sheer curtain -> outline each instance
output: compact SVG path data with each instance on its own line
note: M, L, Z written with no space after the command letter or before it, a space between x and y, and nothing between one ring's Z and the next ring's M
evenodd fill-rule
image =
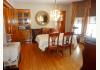
M86 35L87 26L89 18L89 8L85 7L87 8L82 9L84 10L82 20L83 27L82 30L82 35Z
M72 10L71 23L71 29L70 30L72 31L75 20L76 16L78 12L78 8L77 4L73 3L72 6Z
M96 38L96 16L90 16L87 26L86 35L87 36L91 38Z

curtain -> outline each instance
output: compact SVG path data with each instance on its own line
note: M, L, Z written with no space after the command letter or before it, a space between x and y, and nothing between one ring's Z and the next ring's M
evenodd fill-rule
M79 16L82 17L82 23L83 27L82 25L83 29L82 27L82 33L80 34L85 35L87 27L87 22L89 17L89 13L91 6L91 0L87 0L87 1L80 2L76 2L72 4L72 11L71 24L71 32L73 30L73 26L75 21L75 18Z
M87 26L89 19L89 14L90 8L87 8L87 7L83 9L85 11L83 11L82 24L83 24L82 35L86 35Z
M72 6L72 10L71 23L71 29L70 29L72 32L74 22L77 14L78 12L78 8L77 4L73 3Z

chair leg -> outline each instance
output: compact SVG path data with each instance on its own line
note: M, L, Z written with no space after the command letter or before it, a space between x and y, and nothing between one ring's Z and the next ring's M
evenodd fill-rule
M61 50L62 57L64 55L63 50Z
M71 47L69 47L70 53L71 56Z
M62 57L63 55L63 50L61 48L57 48L57 53L58 51L57 55L58 54L60 53Z
M57 50L57 55L59 52L58 47L56 50Z

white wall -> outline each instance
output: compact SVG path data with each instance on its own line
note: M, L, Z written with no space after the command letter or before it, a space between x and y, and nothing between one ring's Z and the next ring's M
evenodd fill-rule
M46 4L48 5L44 4L46 5L42 4L38 4L28 3L15 3L14 6L15 8L20 9L30 9L31 11L31 28L33 29L45 27L54 28L55 26L54 27L54 22L50 19L49 23L47 25L43 26L38 25L35 20L35 16L37 12L43 10L47 12L49 15L50 13L50 11L54 8L53 5L48 4L50 5ZM61 5L58 7L62 10L67 10L67 7L65 6L61 6Z

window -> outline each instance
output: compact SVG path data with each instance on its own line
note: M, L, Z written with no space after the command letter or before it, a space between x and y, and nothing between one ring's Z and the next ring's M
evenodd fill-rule
M86 36L88 36L92 38L96 38L96 16L91 16L89 19L86 32Z
M96 16L90 16L87 24L86 36L93 38L96 38ZM74 33L77 34L81 34L83 28L84 29L83 27L82 29L82 17L77 17L75 20L73 30L74 28Z
M75 20L73 30L74 28L74 33L77 34L81 34L82 24L82 17L77 17Z

